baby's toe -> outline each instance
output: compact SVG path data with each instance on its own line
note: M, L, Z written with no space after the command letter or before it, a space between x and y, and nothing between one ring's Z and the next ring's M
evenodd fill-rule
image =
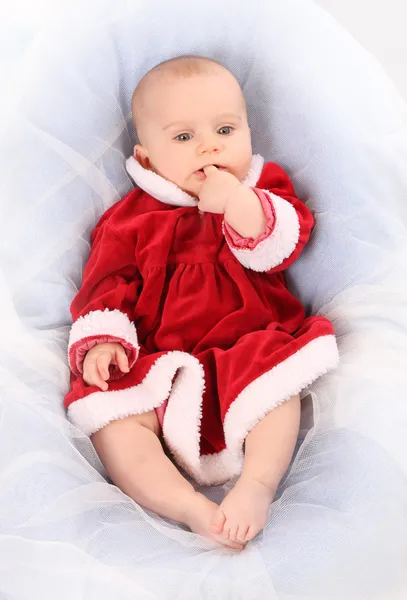
M249 526L249 527L246 534L245 539L246 542L252 540L259 532L262 528L261 527L257 527Z
M226 525L224 529L224 532L227 532L227 536L229 540L236 541L240 541L238 540L237 540L237 536L238 526L236 525L232 525L230 526Z
M247 543L247 542L250 538L247 537L248 532L250 528L248 525L241 525L237 528L236 537L236 541L243 543Z
M222 532L223 531L226 519L225 515L222 510L222 509L219 508L216 512L211 522L210 526L210 530L214 533L218 534Z

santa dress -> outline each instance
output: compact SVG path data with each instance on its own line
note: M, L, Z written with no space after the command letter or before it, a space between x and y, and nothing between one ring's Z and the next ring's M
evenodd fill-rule
M337 365L338 351L332 324L322 316L305 317L303 306L286 288L284 272L299 256L310 235L314 219L305 204L297 198L289 176L278 166L254 154L250 170L243 182L258 195L267 219L265 232L258 239L242 238L224 220L223 215L199 212L195 198L157 174L145 169L131 156L126 163L127 171L138 186L103 214L92 234L91 253L83 274L83 282L70 307L73 319L68 350L71 373L71 388L64 400L69 419L85 433L91 435L112 421L155 409L162 428L163 440L177 464L202 485L220 484L241 472L244 440L252 428L270 411L294 395L304 391L314 380ZM108 391L86 384L82 376L84 355L94 344L112 340L122 344L128 356L130 371L124 375L115 365L111 367Z

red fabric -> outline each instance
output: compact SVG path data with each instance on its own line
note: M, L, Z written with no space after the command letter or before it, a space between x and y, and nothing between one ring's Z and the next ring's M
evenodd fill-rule
M205 374L205 389L203 397L200 446L201 454L219 452L224 448L223 419L231 403L248 384L277 365L318 337L333 334L332 324L323 317L305 317L302 305L286 288L283 271L297 259L309 237L313 224L313 217L303 202L296 198L292 184L283 170L273 163L266 163L256 187L268 190L291 203L297 214L300 226L299 240L291 256L265 274L245 269L229 249L222 231L223 215L200 213L196 207L176 207L157 200L140 189L135 189L104 214L93 232L91 254L83 275L83 284L70 307L74 321L91 311L118 308L135 323L140 347L139 357L129 373L110 383L109 390L120 390L138 385L143 380L158 357L173 350L182 350L195 356L203 366ZM66 409L72 402L101 390L84 384L82 377L71 373L71 389L65 398Z

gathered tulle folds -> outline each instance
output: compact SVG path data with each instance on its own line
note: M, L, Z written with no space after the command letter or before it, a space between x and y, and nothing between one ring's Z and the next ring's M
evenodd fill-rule
M0 454L0 597L9 600L135 600L227 600L403 600L406 591L407 531L407 204L407 109L374 59L314 3L302 0L237 3L209 1L195 6L182 1L99 2L85 4L34 41L14 78L12 110L2 120L0 142ZM91 232L102 213L133 187L124 165L136 140L130 118L130 96L139 78L156 63L179 54L200 54L219 59L237 75L247 98L254 151L283 166L315 217L316 227L301 258L287 273L287 280L310 314L326 316L334 324L340 353L340 367L313 383L305 400L301 433L290 469L281 484L264 531L238 555L216 548L207 540L138 506L108 481L88 437L66 419L62 401L69 388L67 345L71 322L69 304L80 286ZM201 489L219 503L232 482Z

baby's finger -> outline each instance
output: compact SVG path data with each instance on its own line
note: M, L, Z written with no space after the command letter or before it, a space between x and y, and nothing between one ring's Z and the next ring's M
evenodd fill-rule
M105 381L108 379L110 375L109 370L109 366L111 361L111 357L110 353L106 352L101 352L96 358L96 362L97 368L101 377Z
M108 388L108 384L102 376L98 370L95 376L96 380L94 385L97 385L102 391L106 391ZM97 366L96 369L97 371Z
M85 382L89 385L96 386L100 388L105 392L108 388L107 383L101 378L96 362L91 362L87 367L84 373L83 377Z
M122 372L129 372L128 358L126 353L123 347L120 347L116 349L115 357L116 363Z
M213 165L209 165L205 167L204 166L203 170L205 174L206 175L210 175L208 174L213 173L218 171L217 167Z

